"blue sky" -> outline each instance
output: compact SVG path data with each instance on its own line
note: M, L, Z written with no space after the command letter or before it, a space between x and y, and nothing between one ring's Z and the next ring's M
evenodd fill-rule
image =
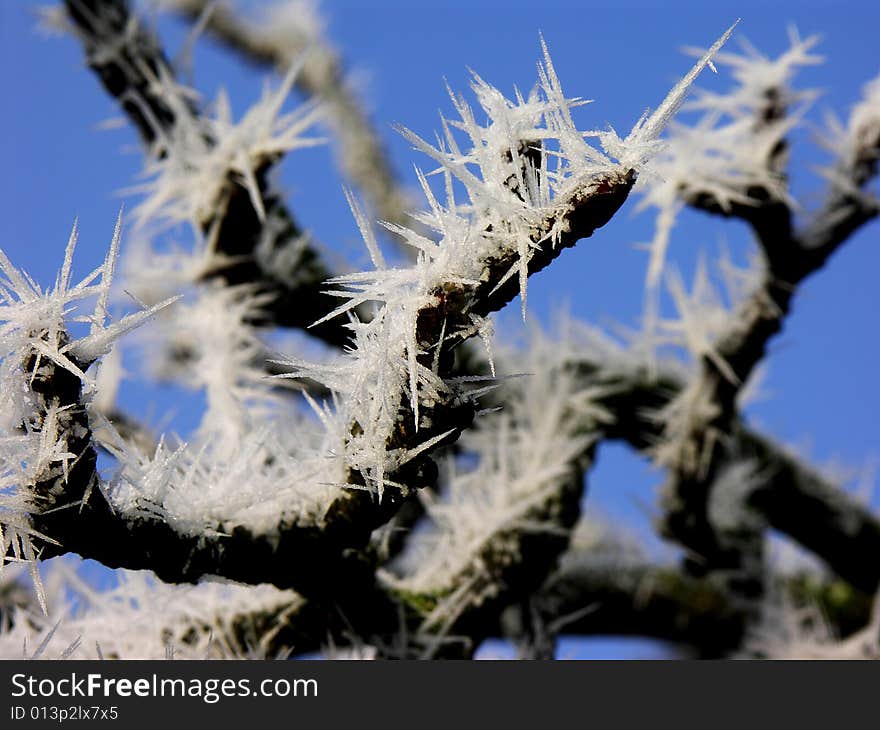
M540 32L545 36L567 95L595 99L576 118L584 128L628 129L646 107L655 106L692 61L679 50L686 45L707 46L738 17L743 19L736 32L770 55L786 48L786 24L795 23L802 34L820 33L825 65L805 70L799 84L823 90L811 118L818 123L827 108L845 116L864 82L880 71L876 31L880 24L880 4L869 2L654 3L646 2L332 2L322 4L330 37L359 81L365 102L406 185L415 186L414 164L429 166L391 128L398 122L429 138L439 125L439 111L450 112L443 79L459 90L467 89L469 67L507 93L515 84L526 90L535 82ZM46 38L34 31L33 2L0 3L0 78L5 100L0 122L0 159L6 172L0 179L0 247L40 282L53 280L73 219L79 217L82 239L75 266L83 274L102 261L121 202L119 190L135 183L142 159L131 129L97 130L116 111L83 63L79 45L70 38ZM806 446L818 463L834 461L857 468L880 455L877 319L880 223L855 236L799 294L783 335L772 343L764 388L770 396L748 410L751 421L785 442ZM529 283L529 316L545 322L563 304L575 315L592 322L635 324L641 310L646 254L633 246L651 238L652 214L634 215L631 200L611 224ZM285 163L281 179L297 217L320 239L360 267L367 262L328 148L298 152ZM660 476L620 446L601 450L587 505L615 522L644 531ZM259 94L264 72L243 65L205 40L196 51L194 85L209 99L221 85L228 89L238 114ZM687 213L673 234L671 257L688 276L700 248L716 253L722 240L740 256L751 246L744 226ZM796 135L792 171L795 189L806 202L821 189L821 181L808 167L823 161L807 131ZM126 391L124 401L133 411L161 417L169 406ZM162 22L162 33L172 51L180 46L184 31L174 22ZM501 315L501 330L514 333L522 328L516 303ZM719 76L704 75L700 82L722 90L727 82L723 67Z

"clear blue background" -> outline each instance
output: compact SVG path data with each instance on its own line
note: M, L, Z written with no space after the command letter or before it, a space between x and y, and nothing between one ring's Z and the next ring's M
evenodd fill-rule
M678 51L685 45L707 46L738 17L743 18L735 37L744 36L765 53L775 54L787 48L786 24L794 22L804 36L820 32L825 65L804 70L799 85L823 90L812 117L818 123L825 108L845 115L865 82L880 71L877 30L880 25L880 2L647 3L475 2L324 2L329 35L360 82L363 98L406 185L415 186L413 163L429 167L390 127L399 121L428 139L439 126L438 110L451 111L442 80L461 90L467 89L469 67L506 92L535 83L539 30L545 36L567 95L597 100L577 114L581 127L628 129L646 107L655 106L692 61ZM52 282L74 217L80 217L81 239L75 266L83 274L102 261L121 201L118 191L134 182L143 160L133 130L98 131L97 126L117 111L84 64L80 45L70 37L45 38L35 31L34 2L0 3L0 88L4 89L0 124L0 248L41 283ZM857 234L799 294L783 335L772 343L764 389L772 396L748 408L750 420L784 442L805 445L817 463L838 462L858 469L878 454L877 319L880 226L876 223ZM632 199L611 224L529 283L529 315L545 322L565 303L576 316L597 323L622 322L635 327L641 308L646 255L633 244L649 240L654 222L649 212L634 216ZM368 263L343 196L329 148L298 152L285 162L282 178L293 210L307 228L358 267ZM588 509L645 536L661 475L622 447L604 445L590 480ZM221 85L229 90L238 115L258 96L264 74L203 39L197 46L194 85L210 99ZM688 277L700 248L716 251L723 240L741 257L750 244L744 226L686 212L672 237L672 257ZM802 200L812 202L822 183L807 165L824 162L806 130L795 136L793 183ZM658 650L640 643L577 644L577 656L655 656ZM128 387L122 400L131 411L160 419L170 405L149 399ZM180 47L185 31L176 21L162 20L159 27L171 53ZM516 303L501 316L501 330L514 333L522 329ZM705 73L700 82L721 90L728 82L723 66L718 77ZM193 420L177 410L180 429Z

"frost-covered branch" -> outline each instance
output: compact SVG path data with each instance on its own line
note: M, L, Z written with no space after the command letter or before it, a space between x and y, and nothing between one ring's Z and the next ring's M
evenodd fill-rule
M96 385L88 370L93 363L109 352L114 341L171 303L173 298L127 316L117 322L108 323L108 302L120 237L120 219L104 264L76 285L72 284L73 255L78 233L74 226L65 252L64 261L53 288L44 292L29 276L15 268L0 249L0 380L2 384L0 434L0 567L11 561L29 562L35 585L40 586L35 559L44 553L34 545L34 541L47 543L46 547L59 548L59 537L46 530L45 518L74 520L80 510L101 509L106 504L100 495L96 453L87 407ZM96 299L93 313L73 318L83 299ZM88 323L88 332L79 338L71 337L70 328L74 323ZM45 610L42 591L37 592Z
M163 4L189 17L196 25L203 24L206 31L222 43L243 54L246 59L274 68L283 74L301 54L308 54L295 84L304 94L321 100L337 144L340 163L346 175L365 195L379 218L401 225L407 224L412 202L400 187L380 138L369 121L359 100L345 77L341 60L323 36L320 19L312 2L281 0L267 8L263 18L257 21L246 18L226 4L204 0L164 0Z
M865 188L876 178L880 156L880 74L864 85L863 97L851 112L847 124L832 123L831 135L827 144L835 155L832 165L823 171L829 182L824 203L801 237L810 266L818 267L857 229L880 214L880 199Z
M292 360L292 375L322 380L337 394L340 405L332 415L343 424L350 466L358 470L367 487L382 492L386 484L408 485L409 481L391 478L395 466L409 465L406 471L414 476L427 461L414 458L428 447L454 441L473 416L473 405L459 383L449 378L453 348L476 335L486 339L491 327L485 317L508 303L518 293L525 310L528 277L547 266L563 251L607 223L629 195L639 168L655 149L658 121L683 99L689 82L730 34L729 30L670 94L655 114L640 120L625 140L612 133L582 133L574 124L570 109L580 102L565 97L545 46L539 86L525 99L519 92L513 101L475 75L473 87L488 122L482 126L463 97L452 95L460 120L444 122L444 135L434 147L405 129L406 137L439 164L445 183L445 204L438 201L423 174L419 176L430 208L419 219L436 232L438 240L427 239L416 231L389 224L389 228L420 253L416 264L404 269L388 268L362 210L350 201L377 270L335 278L343 303L326 318L348 313L365 302L377 302L378 309L371 322L351 322L356 344L344 363L330 368ZM465 188L466 201L456 201L455 183ZM600 137L602 151L586 142L588 136ZM464 145L456 138L455 129L464 132Z
M654 168L656 174L648 180L640 208L655 206L658 210L647 278L649 294L655 295L660 282L671 232L682 207L687 205L715 214L747 220L768 243L781 234L784 240L789 236L793 203L787 190L786 167L789 146L787 135L797 125L816 94L812 91L793 91L788 83L800 67L821 62L821 58L809 53L819 37L802 39L793 28L790 32L791 49L776 59L769 59L744 42L745 54L722 52L717 57L718 64L731 68L736 85L729 93L721 94L704 91L688 107L703 114L693 126L677 120L671 124L667 147L657 158Z
M295 594L268 586L247 586L210 582L194 586L168 586L143 573L118 573L119 586L98 592L77 576L71 567L56 563L47 573L47 586L52 610L46 615L23 608L16 608L11 629L0 634L0 654L6 658L51 659L130 659L285 658L292 651L307 651L315 647L305 643L290 629L305 602Z
M55 287L44 292L0 252L0 296L3 397L3 438L0 442L0 518L3 561L27 561L39 586L36 561L72 551L112 566L149 569L170 582L193 582L206 575L219 575L245 582L304 586L307 592L327 592L326 572L346 577L337 588L370 595L371 570L341 556L343 548L363 546L375 526L389 503L360 509L359 524L351 524L345 506L371 497L360 491L324 515L332 527L314 519L288 490L301 488L278 460L289 446L280 443L275 456L270 458L268 433L250 431L250 439L229 433L229 422L209 434L209 442L225 433L233 440L193 449L171 449L162 441L151 454L121 439L111 424L89 408L96 386L88 368L122 335L172 302L166 301L108 324L107 305L119 242L119 223L105 263L77 285L70 283L76 232L71 237ZM93 420L108 435L101 445L112 447L120 462L120 471L107 483L98 475ZM261 488L289 506L287 511L263 504L258 495ZM74 316L78 301L97 298L92 314ZM83 321L89 326L82 337L73 337L69 331ZM310 493L312 510L326 493L326 488ZM256 492L241 494L241 484L249 484ZM299 469L315 468L301 462Z
M541 91L511 103L480 79L475 86L492 122L481 128L462 99L454 99L473 150L464 157L450 131L447 148L434 149L412 138L445 166L448 181L457 176L471 197L466 207L456 205L449 186L447 207L441 206L424 184L432 211L424 217L442 237L436 244L400 227L396 231L422 254L411 270L387 270L362 214L357 215L379 272L336 280L353 288L337 315L372 299L385 303L369 323L354 322L355 345L348 362L337 366L296 364L297 374L325 382L337 395L338 409L318 409L321 425L308 436L300 419L293 441L271 421L257 430L235 400L261 396L245 381L239 393L216 388L208 406L231 417L201 434L205 442L176 450L162 443L153 455L132 452L121 438L116 447L121 469L113 484L90 500L96 480L91 432L86 422L77 430L89 459L77 458L84 474L65 486L72 503L81 506L74 519L59 509L34 513L35 528L57 543L44 547L44 556L72 550L114 566L151 569L168 582L193 581L207 574L296 588L307 595L338 591L351 595L371 592L372 571L345 549L364 547L372 530L392 515L399 497L383 493L388 486L402 495L433 480L428 450L455 438L473 419L474 405L459 383L444 381L450 347L486 330L482 317L506 303L518 290L524 297L526 277L610 219L632 186L635 166L655 142L656 117L642 120L625 141L606 133L602 143L623 161L615 161L586 143L575 127L548 55L542 68ZM249 333L231 320L245 317L252 300L226 288L190 306L207 310L192 317L193 337L211 340L213 328L220 325L237 358L250 352ZM202 376L219 387L236 366L209 355ZM84 406L77 361L66 369L74 376L62 405L76 412ZM522 140L554 146L554 165L523 154ZM98 353L99 330L76 347ZM680 84L668 97L674 102L683 96L687 84ZM239 494L244 472L251 487L250 495ZM328 573L341 577L333 588L323 579ZM508 184L511 173L520 179L516 192ZM102 293L99 307L106 308L106 292Z
M730 499L723 508L729 518L759 520L762 531L768 527L783 533L822 559L834 573L871 595L880 587L880 566L864 557L880 551L880 516L790 451L736 419L723 443L723 465L748 464L751 481L738 476L740 495L729 494L723 483L714 498ZM642 353L625 348L593 329L570 320L564 320L558 338L538 337L531 346L545 353L545 370L557 368L570 372L575 390L589 393L594 408L606 416L593 424L594 440L621 440L647 456L653 456L664 441L666 422L663 416L688 388L689 373L674 361L657 363L647 360ZM503 388L489 396L487 405L501 404L513 398Z
M867 187L876 174L880 144L880 83L873 81L848 121L834 130L828 193L816 216L800 226L785 171L791 132L815 96L788 88L795 69L815 62L814 39L791 36L791 48L775 61L755 52L717 54L725 34L661 103L626 135L578 129L572 109L587 102L565 97L545 46L536 89L508 98L475 74L472 85L480 109L450 91L457 119L445 119L433 144L403 129L412 146L431 157L432 173L417 173L428 207L409 224L383 153L342 77L340 62L304 14L266 27L243 22L224 5L185 0L167 2L217 38L281 72L283 80L236 121L223 94L208 107L180 84L151 31L138 24L124 0L64 0L70 27L83 43L89 64L135 125L148 148L146 198L136 214L143 221L192 224L200 244L193 253L151 251L131 263L129 287L144 309L110 324L107 312L119 230L105 264L78 286L71 285L71 244L54 289L44 291L3 257L0 310L0 545L3 561L31 569L42 616L0 577L0 653L33 656L273 656L334 646L369 646L376 656L470 656L482 639L505 631L535 656L550 656L559 634L638 633L698 647L702 655L720 656L737 649L787 656L797 642L819 655L855 649L876 653L877 619L868 620L866 603L880 583L880 529L878 516L740 418L744 393L772 338L781 330L799 285L880 208ZM657 294L669 233L684 205L748 223L761 250L757 266L742 272L723 261L722 275L736 290L732 309L720 305L701 259L691 292L673 272L667 281L679 319L662 320L656 298L649 303L647 336L627 351L591 333L533 339L525 353L493 347L491 315L519 295L525 313L528 278L614 217L638 180L660 212L648 276L649 299ZM296 224L268 178L285 152L316 142L306 132L318 115L311 104L287 113L286 100L295 84L329 108L350 172L398 239L416 254L412 266L388 266L366 212L348 195L375 270L331 278L314 244ZM594 449L604 439L622 439L668 471L663 531L684 547L695 576L603 544L583 544L576 526ZM204 417L188 438L141 439L113 409L114 394L91 369L123 332L154 315L179 291L196 293L161 313L162 371L205 394ZM52 568L44 591L36 561L73 552L111 566L151 570L157 578L126 574L117 590L95 595L77 584L85 611L67 610ZM737 88L724 96L705 92L691 106L704 114L694 127L673 123L668 141L658 138L712 55L733 70ZM801 608L815 603L840 635L861 629L848 643L802 633L813 621L780 631L767 610L778 587ZM302 327L344 350L317 361L269 353L261 325ZM763 550L773 529L817 554L834 574L778 575ZM693 356L692 368L656 358L655 346L682 348ZM115 469L97 470L98 445L116 458ZM472 361L476 338L486 343L485 367ZM790 640L774 647L760 634L763 626ZM73 312L84 298L96 298L94 311ZM313 50L301 63L295 59L306 41Z
M311 117L302 114L278 118L279 110L295 77L295 67L290 67L282 88L236 127L221 109L213 119L198 110L190 93L175 83L174 72L153 35L130 12L127 0L64 0L73 30L84 46L89 66L96 72L107 91L117 99L144 139L154 162L147 168L156 175L149 204L173 219L192 223L211 243L211 259L199 272L200 278L220 278L229 285L252 284L269 296L261 310L264 318L276 325L305 328L325 314L331 301L323 292L323 284L333 273L298 225L268 178L283 152L304 143L299 134ZM347 343L347 332L332 322L310 329L311 334L339 347Z
M437 478L430 452L457 439L475 418L478 385L451 373L453 349L475 335L489 340L488 316L519 294L525 308L528 277L610 220L627 197L643 164L657 151L657 137L697 74L729 34L729 30L652 114L640 119L628 136L577 130L570 111L581 102L565 98L545 47L538 88L511 100L476 76L473 86L488 121L481 125L463 97L452 96L459 120L444 122L444 134L435 147L406 131L411 142L440 165L446 192L442 204L421 175L429 209L420 219L437 238L390 223L391 230L419 254L414 266L389 269L357 202L350 201L377 270L334 279L344 303L317 323L319 327L339 315L351 314L352 347L338 362L314 364L291 359L291 376L322 382L333 394L332 404L313 404L316 419L282 415L249 369L255 352L249 314L258 304L273 312L279 297L256 275L237 282L228 271L280 261L272 240L249 262L238 259L221 268L226 287L206 285L198 302L181 305L177 322L194 346L194 376L207 387L208 415L191 444L160 443L150 455L119 440L110 446L121 467L106 485L96 480L91 425L87 419L76 429L92 456L82 474L62 485L79 510L34 510L28 519L48 540L41 557L73 551L112 566L150 569L167 582L194 582L208 575L293 589L312 599L376 607L385 616L390 597L375 583L373 557L364 551L373 530L393 515L401 500ZM590 395L561 386L571 373L556 368L539 398L524 398L532 412L512 409L499 430L478 429L473 442L486 458L476 472L456 476L452 484L483 484L488 493L469 487L453 527L447 565L390 583L396 596L430 593L436 602L419 627L432 654L451 631L464 630L542 583L566 543L577 514L594 422L603 416L591 406ZM222 102L212 117L196 115L158 54L153 66L134 63L171 112L166 122L143 118L153 126L156 181L147 205L153 213L195 221L223 255L248 255L248 250L221 248L228 226L235 230L230 245L251 246L250 230L290 232L291 223L276 208L262 176L283 151L301 144L302 116L277 117L294 74L235 126ZM125 54L154 45L126 43L127 33L140 34L120 3L86 12L84 3L71 1L81 11L78 21L95 65L119 66L119 40ZM68 367L77 380L70 387L70 410L86 408L85 379ZM355 314L366 303L375 303L375 315L366 323ZM495 509L495 521L482 518L481 493ZM202 175L206 184L190 190L190 175ZM557 409L540 407L562 393ZM98 353L98 344L76 345Z
M169 105L157 81L167 74L168 64L156 38L140 27L136 17L129 12L127 0L66 0L64 4L69 20L64 27L74 32L83 44L87 64L95 71L108 93L117 100L146 144L150 145L156 142L162 130L173 128L178 112ZM187 113L195 115L196 110L190 98L184 101Z
M484 416L459 444L461 455L457 461L467 464L470 455L480 454L479 465L469 468L450 457L444 465L440 494L422 493L427 519L408 537L405 549L383 574L383 581L415 614L412 633L425 647L425 655L443 654L454 647L468 655L479 645L486 625L511 601L527 599L555 566L556 558L567 547L570 530L579 516L585 472L591 463L596 422L606 415L592 404L593 392L580 386L570 372L552 365L557 353L565 350L544 339L530 348L525 358L504 357L507 367L513 362L532 374L508 382L503 389L508 406L502 412Z
M691 565L697 569L723 568L742 573L747 581L760 581L760 555L753 555L756 534L745 525L726 532L711 524L708 507L713 483L717 483L734 439L737 396L766 352L769 341L781 331L799 285L826 262L828 257L879 210L862 189L876 171L880 117L875 86L868 85L864 101L854 110L847 131L842 134L827 204L805 228L796 229L793 216L795 204L789 194L783 166L787 147L784 134L798 121L802 111L790 112L793 103L810 99L810 94L791 92L785 84L796 66L818 61L808 53L816 38L801 41L794 33L791 50L773 62L756 53L745 56L722 54L718 61L733 65L739 86L727 96L704 95L696 104L710 112L696 129L680 131L665 159L673 171L688 169L688 180L675 175L648 194L657 204L667 193L681 198L682 202L713 212L739 217L749 223L761 249L764 265L759 282L708 344L693 353L701 359L701 371L667 412L666 445L659 449L660 463L673 471L664 495L668 515L664 531L692 551ZM661 220L657 227L661 242L669 230ZM712 150L723 147L722 166ZM731 118L729 125L718 125L718 118ZM683 156L675 156L680 142Z
M864 558L880 549L880 518L863 504L768 438L736 422L723 442L725 466L736 461L750 461L754 473L760 477L749 492L743 494L740 509L758 516L764 525L784 533L824 560L834 572L866 592L872 593L880 587L880 569L875 562ZM587 382L609 393L598 403L615 417L604 428L604 437L623 440L649 456L664 439L664 424L656 415L664 412L685 388L684 380L674 373L659 375L648 368L627 373L593 360L584 360L579 365Z

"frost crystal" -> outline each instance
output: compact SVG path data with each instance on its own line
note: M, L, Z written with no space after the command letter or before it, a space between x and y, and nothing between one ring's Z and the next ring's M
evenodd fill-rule
M288 113L281 112L302 63L302 58L290 68L277 90L264 92L262 99L251 107L238 123L233 122L228 96L222 90L213 105L212 114L193 115L190 105L191 92L165 76L154 80L163 90L162 98L174 111L175 123L169 129L156 124L152 158L148 162L144 173L153 180L138 189L149 193L137 210L139 220L163 220L168 223L187 222L199 228L215 219L226 203L230 179L240 184L247 190L254 209L262 221L266 215L258 177L269 164L288 151L323 143L320 139L303 136L316 120L320 110L313 104L305 104Z
M163 584L143 572L118 571L119 585L113 589L98 592L80 579L71 566L56 562L47 573L47 588L53 608L49 616L36 614L24 607L13 610L10 630L0 633L0 656L7 658L53 659L138 659L275 658L271 645L275 631L260 625L260 621L282 627L285 614L297 610L301 600L296 594L266 585L252 586L214 582L180 586Z
M472 89L487 121L483 125L463 97L449 91L458 120L443 120L443 133L433 146L406 128L402 134L437 163L444 184L445 202L439 201L423 173L416 171L429 208L416 219L438 237L436 241L394 223L385 225L418 253L415 265L406 269L387 267L363 213L353 202L354 212L377 270L332 279L344 302L320 321L348 313L364 303L376 303L376 314L369 322L351 321L354 342L347 361L330 368L290 360L291 376L311 378L323 383L339 395L334 419L326 409L321 417L340 429L348 465L362 474L368 487L383 491L389 473L414 457L414 451L386 449L398 419L401 401L409 404L419 429L420 409L451 398L453 393L426 356L442 347L445 338L460 339L489 331L485 320L473 317L465 331L447 331L444 321L436 342L419 342L419 313L440 303L446 292L468 291L492 283L495 291L514 276L519 282L522 305L525 309L529 261L541 247L554 247L570 226L567 216L578 202L604 186L621 182L647 157L671 112L681 103L691 81L730 34L731 28L700 60L689 75L673 89L655 113L640 120L624 141L614 133L579 132L570 112L585 101L565 97L545 44L543 62L538 65L539 83L527 97L517 90L511 100L474 73ZM492 261L513 261L497 281L490 281ZM464 188L466 200L456 200L456 185ZM603 150L589 145L586 139L598 138ZM417 452L431 445L426 441L416 447Z
M523 532L557 531L561 528L550 519L537 517L565 486L582 478L572 465L584 462L597 427L613 419L597 402L604 391L582 384L572 365L595 353L593 338L569 329L558 340L534 331L526 351L503 351L501 360L506 370L513 368L529 374L510 382L503 388L505 409L482 418L476 428L465 433L459 444L464 455L460 462L450 458L446 465L443 490L437 498L426 492L420 493L428 516L428 523L415 531L394 568L397 575L386 573L385 578L395 589L427 595L445 595L427 619L425 627L438 626L453 620L462 600L473 596L444 592L461 582L462 574L470 575L464 582L473 587L479 584L486 568L481 554L488 549L499 563L519 558L515 541L508 536ZM481 455L477 467L467 467L469 454Z
M580 205L616 186L627 191L643 162L656 150L657 137L697 73L729 35L729 30L650 116L641 119L623 140L612 132L579 132L571 110L584 102L565 97L545 45L536 88L510 100L475 74L472 87L487 120L483 125L462 97L451 94L459 120L445 121L435 147L407 130L404 135L438 164L444 187L442 203L420 171L418 176L429 207L416 218L437 240L397 225L386 225L418 253L416 263L407 269L388 266L365 215L351 195L350 202L376 270L333 279L341 305L324 318L348 315L353 347L341 358L316 364L289 358L290 376L311 378L331 389L331 403L318 403L305 393L311 412L303 414L280 399L255 365L266 352L252 323L266 300L251 289L205 284L206 274L223 263L210 243L234 182L246 191L269 236L276 222L264 208L264 171L284 152L317 142L302 135L317 113L309 106L285 115L281 110L299 67L293 65L278 90L268 93L236 125L222 92L209 115L195 115L191 93L163 74L149 80L168 108L174 124L148 119L154 137L147 198L138 209L139 221L189 222L208 237L207 246L189 255L150 256L136 282L151 306L108 325L109 289L119 242L118 228L105 264L76 286L70 286L73 235L55 289L45 293L3 257L2 320L3 432L0 478L4 539L20 559L34 561L29 515L34 514L36 485L48 484L57 499L84 447L93 454L91 419L102 434L102 446L118 458L117 471L99 488L120 519L162 519L182 535L218 536L241 527L270 538L289 525L322 526L327 509L346 487L360 486L380 494L389 486L405 491L414 485L394 483L396 472L453 433L436 431L430 421L434 409L477 397L460 382L442 377L439 361L444 344L478 336L489 342L493 328L478 305L511 279L518 282L524 308L529 262L542 248L558 246ZM96 383L87 370L124 333L168 305L182 286L197 289L197 297L163 316L164 327L192 386L205 390L208 405L201 424L186 444L163 439L150 451L126 442L96 408L85 411ZM590 440L572 428L570 419L599 418L587 393L575 392L563 372L552 382L536 379L526 399L543 420L530 424L528 414L504 415L473 436L473 445L488 454L483 472L454 479L454 484L489 478L483 498L501 509L501 523L478 524L478 510L459 526L466 541L480 540L481 529L517 525L534 500L543 499ZM75 403L45 399L29 386L36 377L52 381L48 367L64 370L81 383ZM441 312L447 295L456 319L419 327L424 312ZM261 243L254 254L271 268L292 268ZM70 318L73 303L95 296L95 312L84 318ZM393 439L407 413L422 438ZM501 495L497 488L516 474L524 475L511 494ZM358 321L354 309L373 304L372 319ZM87 324L87 333L75 338L69 324ZM116 46L95 48L93 54L118 54Z
M820 168L819 172L831 181L832 185L841 193L865 204L868 209L876 209L880 204L876 197L860 189L864 181L864 172L859 169L877 159L877 149L880 142L880 74L864 86L862 98L853 108L846 126L831 114L828 118L828 132L821 141L835 156L835 165L828 167Z
M175 300L170 299L126 316L117 322L109 323L107 309L120 236L120 216L105 262L76 285L71 285L73 258L78 233L75 225L65 250L64 261L53 288L44 292L26 273L16 269L0 249L0 440L0 554L8 556L10 546L15 559L31 561L38 586L32 537L48 538L33 532L29 515L40 510L45 495L34 492L37 485L50 489L53 499L63 495L70 467L83 455L74 449L88 445L88 435L78 413L85 403L64 401L52 388L58 369L72 376L84 394L91 394L96 387L93 378L86 372L91 364L109 351L113 342ZM82 300L96 299L92 314L78 314ZM71 328L88 324L87 334L74 339Z
M799 67L820 63L822 59L808 52L818 41L817 35L802 40L792 28L790 32L790 49L775 59L768 59L743 41L744 53L718 52L714 59L719 65L731 67L736 86L725 94L702 91L688 107L704 113L693 126L671 122L665 148L652 161L648 174L642 179L644 196L638 209L654 206L658 211L647 277L648 291L655 293L660 281L671 230L684 203L699 200L718 206L723 211L730 211L733 205L755 205L748 190L761 187L772 198L790 203L780 164L774 160L787 133L800 122L804 112L816 95L814 91L792 91L788 85Z
M797 605L776 589L762 604L761 622L751 628L745 640L742 655L746 658L753 658L803 660L809 659L832 660L851 660L880 659L880 599L875 598L870 620L864 627L843 638L836 636L820 607L815 605Z

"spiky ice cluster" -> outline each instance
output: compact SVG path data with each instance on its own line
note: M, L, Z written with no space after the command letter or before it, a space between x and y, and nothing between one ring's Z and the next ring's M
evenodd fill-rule
M1 565L8 560L29 560L38 586L33 538L51 539L34 532L29 515L42 509L44 499L54 508L56 499L63 503L70 466L83 455L78 450L89 445L90 437L82 420L77 417L95 388L94 378L87 371L91 364L109 352L113 342L172 302L173 298L126 316L116 322L108 322L108 304L120 237L120 217L105 262L77 284L72 284L73 257L77 239L77 227L73 228L54 287L45 291L0 251L0 430L0 545ZM52 390L59 385L52 381L59 370L72 377L78 392L61 394ZM70 331L76 326L88 325L87 333L75 338ZM80 314L84 300L95 299L91 313ZM36 494L37 484L49 494Z
M286 113L282 109L305 59L300 58L289 70L276 89L266 88L261 99L253 105L238 122L234 122L228 97L222 89L211 108L195 116L191 107L193 92L164 75L154 80L164 101L172 111L175 119L173 126L154 125L155 138L144 172L149 182L133 190L147 194L135 212L139 220L172 224L180 222L189 223L199 230L219 218L228 200L230 179L247 190L252 205L261 221L267 219L259 177L269 164L291 150L322 144L323 140L306 134L320 114L320 107L313 103L305 103Z
M581 476L573 464L588 465L590 449L602 426L614 419L600 404L605 388L585 383L577 374L577 363L596 360L597 347L607 354L609 344L590 331L564 321L559 337L550 337L535 328L525 349L507 349L500 351L499 367L508 375L520 374L499 384L504 409L483 417L460 441L461 459L449 458L444 465L442 491L438 494L420 492L428 519L414 531L403 554L383 577L392 588L408 593L442 597L425 621L424 629L441 628L455 619L463 603L471 600L479 585L494 585L487 572L499 567L485 565L487 550L499 562L520 560L517 541L510 537L526 532L558 531L562 528L547 516L547 506ZM614 359L622 369L631 366L619 350ZM469 456L480 454L476 466Z
M757 203L749 195L750 190L761 188L773 199L790 202L780 160L774 160L786 135L802 121L803 115L816 95L814 90L792 90L789 85L799 68L820 63L823 58L809 53L818 41L818 35L802 39L793 27L789 32L790 48L775 59L766 57L740 38L743 54L721 51L713 58L719 65L730 67L735 84L726 94L704 91L685 107L702 113L692 125L677 121L670 124L665 147L652 162L650 173L642 178L643 199L639 202L639 210L652 206L658 209L647 277L648 289L655 291L660 282L671 232L679 213L686 203L702 198L728 212L734 204L750 206Z
M76 574L75 564L55 563L47 573L46 586L52 608L48 615L20 606L11 610L8 629L0 633L0 656L7 658L38 659L203 659L278 658L270 645L275 631L282 626L284 615L297 609L302 600L294 593L267 585L245 586L232 583L204 582L198 585L166 585L144 572L117 571L118 586L102 591L96 590Z
M579 132L570 112L583 102L565 97L545 44L538 85L527 97L517 92L512 101L475 74L472 88L487 122L481 125L463 97L450 92L459 120L443 120L443 135L434 147L407 129L402 132L420 150L437 162L444 182L445 201L440 203L422 172L417 172L429 208L416 219L438 237L434 241L411 229L387 223L387 227L418 252L415 265L404 269L387 266L364 214L352 199L352 206L376 269L331 280L345 301L323 319L345 314L366 303L376 303L375 315L369 322L351 321L354 342L346 360L330 369L290 360L291 376L306 376L325 384L339 396L335 412L323 411L325 422L341 429L349 465L363 475L366 485L381 492L390 473L448 434L440 434L412 449L392 451L386 448L404 402L409 405L420 428L420 410L454 397L455 391L439 377L436 356L431 363L430 351L439 352L447 338L455 341L472 335L489 336L489 322L472 314L458 331L447 331L445 321L432 344L419 343L418 316L447 292L469 292L491 284L495 291L512 277L518 277L522 303L525 308L529 260L542 247L555 245L568 228L567 212L608 181L621 181L656 151L658 135L683 100L691 82L732 32L730 28L673 89L654 113L643 117L623 140L615 132ZM491 261L513 261L497 281L489 281ZM464 188L466 200L456 200L456 184ZM587 143L588 138L599 138L601 150Z

